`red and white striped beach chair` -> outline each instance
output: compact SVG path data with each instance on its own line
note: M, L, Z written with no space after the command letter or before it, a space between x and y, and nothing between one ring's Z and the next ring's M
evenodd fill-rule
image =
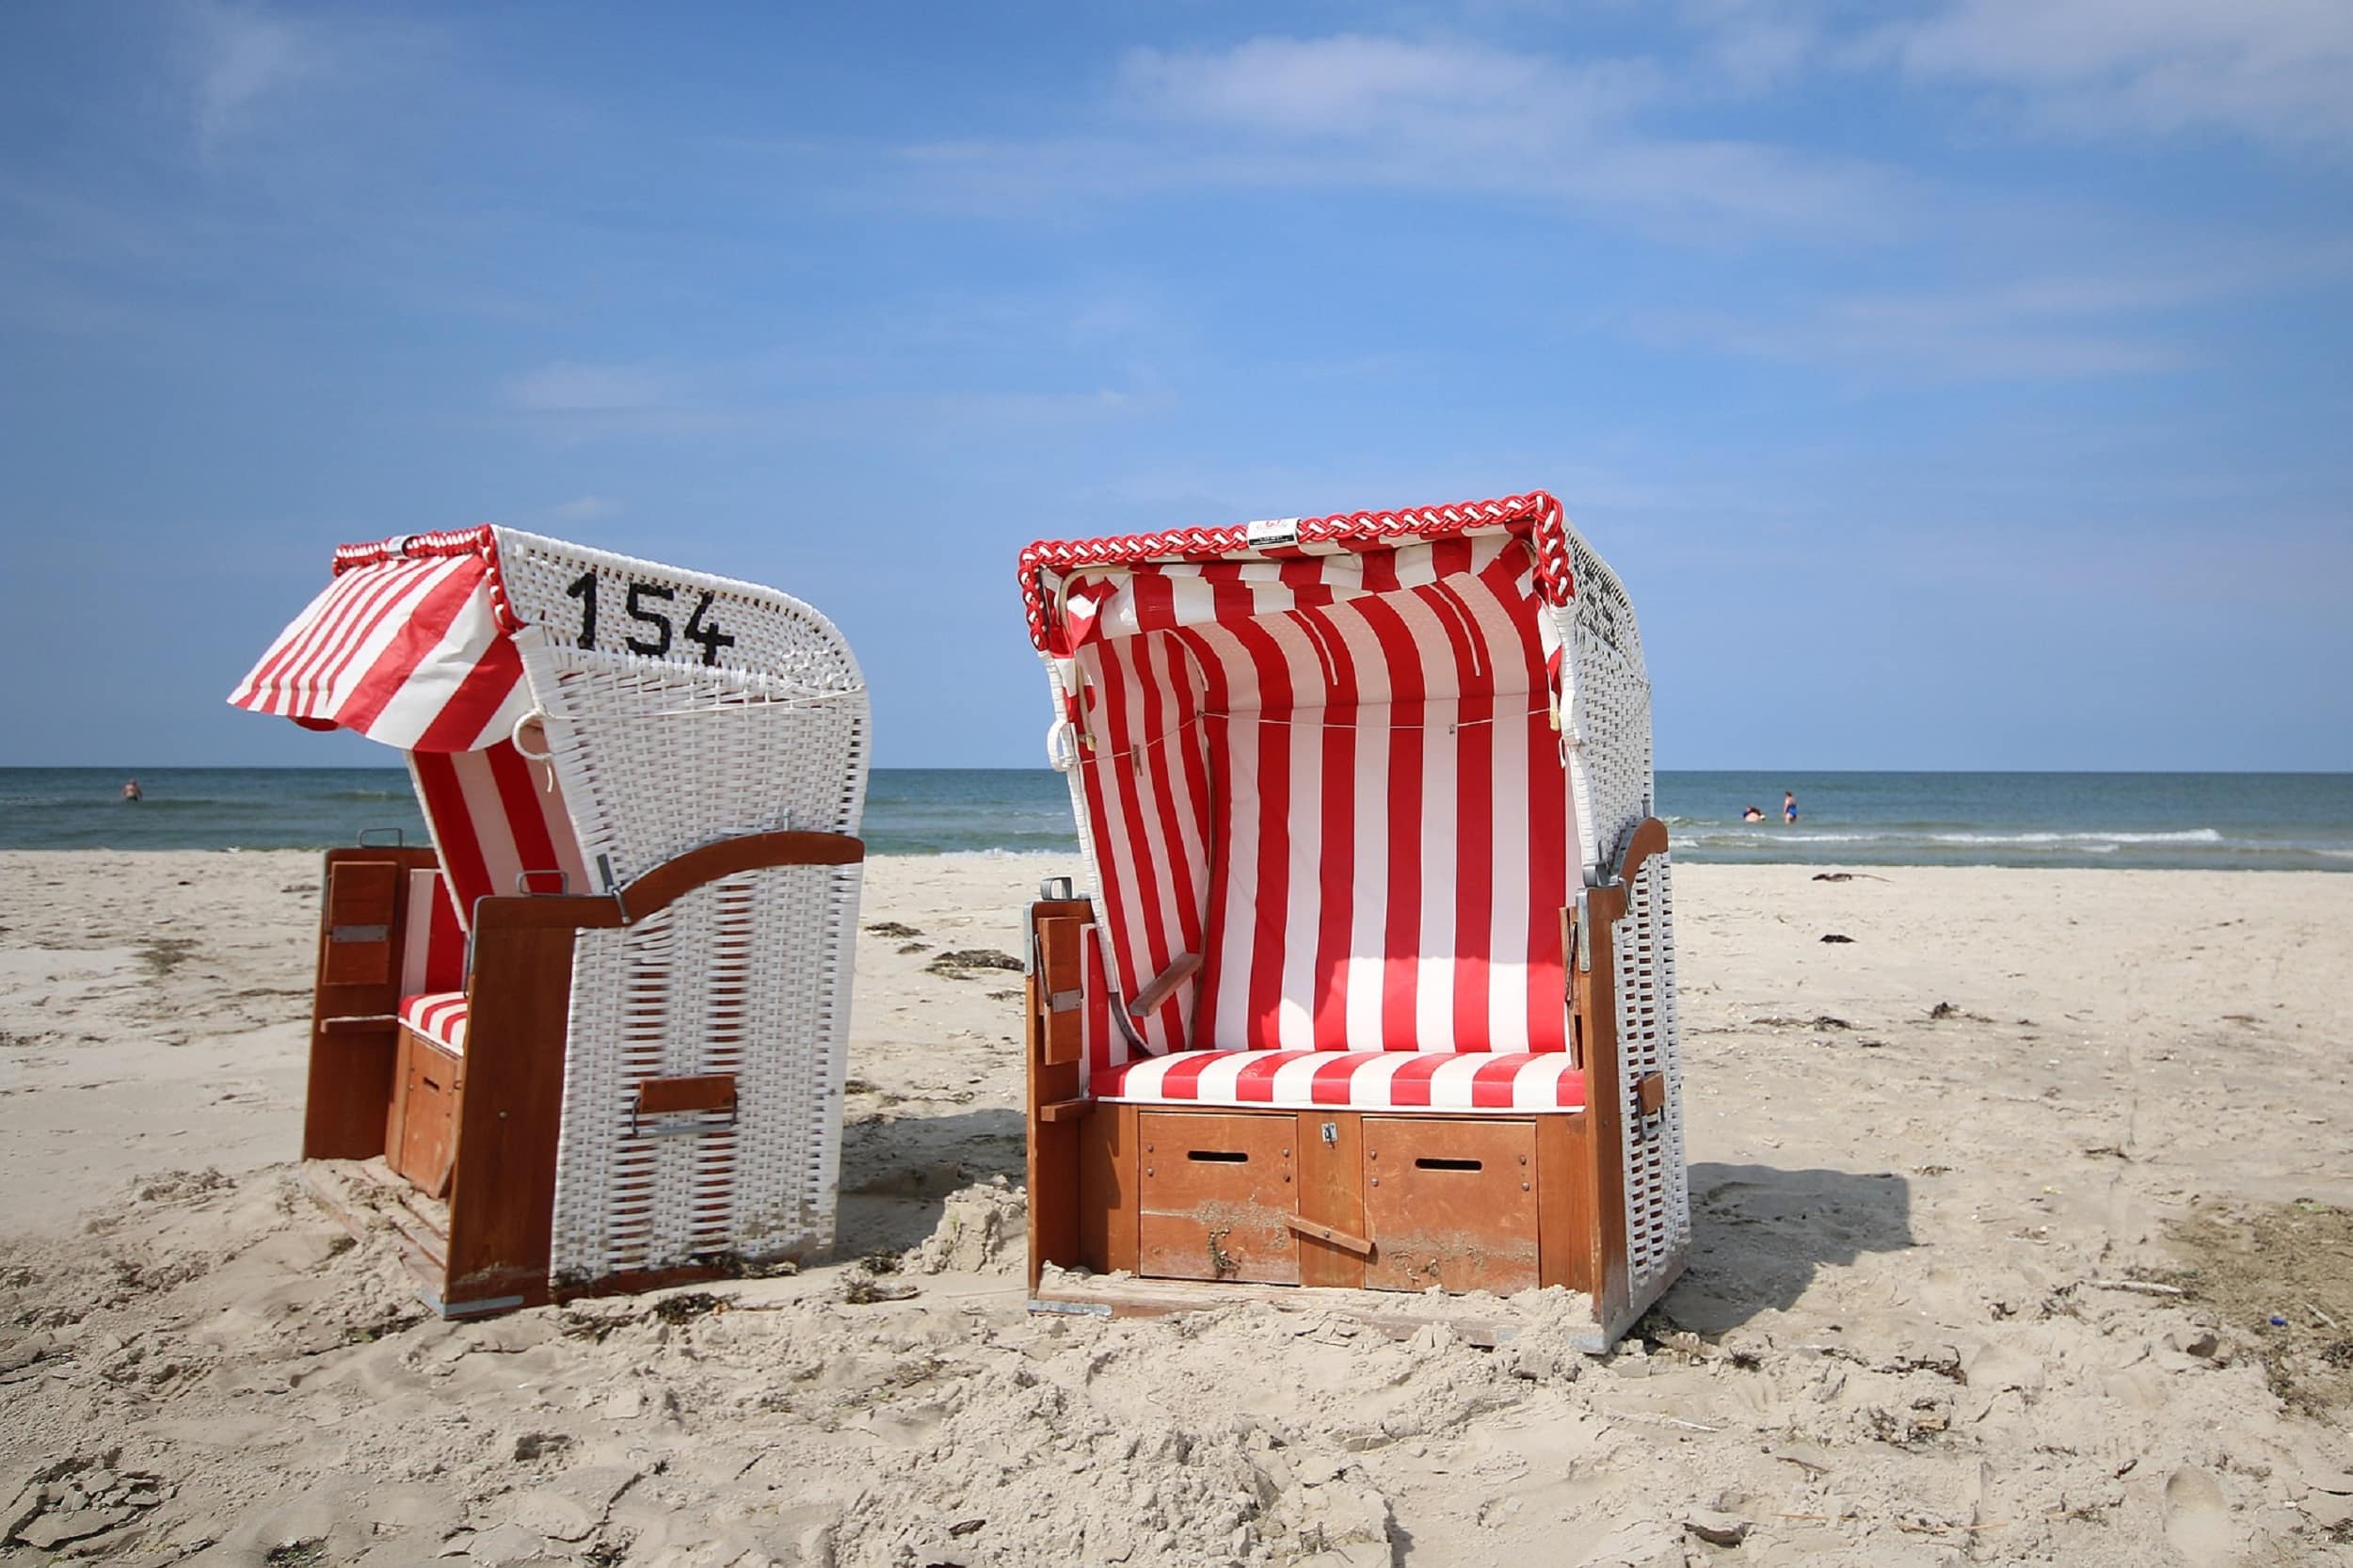
M1626 595L1545 493L1498 501L1032 545L1019 562L1031 632L1048 667L1056 715L1048 750L1069 778L1094 896L1034 904L1029 1042L1031 1286L1041 1307L1154 1310L1276 1286L1509 1291L1560 1284L1593 1297L1596 1343L1611 1341L1679 1272L1689 1243L1665 829L1654 813L1648 685Z
M583 1291L632 1288L831 1248L869 731L868 696L850 649L824 616L776 591L488 526L339 549L330 585L281 633L230 701L316 728L347 728L406 752L433 847L365 845L328 853L302 1156L365 1163L320 1188L347 1194L373 1175L369 1204L391 1217L429 1301L447 1316L495 1311Z

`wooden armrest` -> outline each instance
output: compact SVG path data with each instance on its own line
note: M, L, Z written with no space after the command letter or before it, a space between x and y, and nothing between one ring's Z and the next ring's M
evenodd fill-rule
M1162 1005L1174 992L1199 969L1203 959L1199 953L1186 952L1179 954L1163 971L1142 987L1128 1004L1128 1011L1131 1018L1142 1019Z
M1651 817L1641 822L1629 836L1622 851L1612 880L1621 884L1629 884L1641 871L1643 861L1653 855L1666 853L1669 846L1668 829L1661 819Z
M477 933L488 924L518 929L615 929L632 925L662 911L689 892L728 874L786 866L856 864L865 858L862 840L847 835L814 832L772 832L725 839L683 853L656 866L615 893L603 895L488 896L476 901L473 922Z

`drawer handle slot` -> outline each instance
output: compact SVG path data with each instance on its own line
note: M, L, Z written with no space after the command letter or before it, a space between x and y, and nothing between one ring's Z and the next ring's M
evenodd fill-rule
M1193 1161L1240 1164L1248 1162L1249 1155L1244 1151L1194 1149L1188 1151L1188 1159Z
M1476 1172L1483 1169L1483 1160L1474 1159L1431 1157L1417 1158L1416 1163L1417 1169Z

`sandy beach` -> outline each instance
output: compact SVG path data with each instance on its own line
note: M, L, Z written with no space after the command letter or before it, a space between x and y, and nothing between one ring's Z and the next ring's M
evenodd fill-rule
M778 1278L449 1324L427 1319L382 1243L349 1240L293 1179L317 888L315 856L298 853L0 854L0 1563L83 1555L135 1563L1028 1564L2268 1564L2345 1560L2353 1535L2353 875L2273 873L1686 866L1675 872L1696 1248L1688 1275L1614 1358L1372 1336L1348 1320L1251 1311L1120 1323L1032 1318L1021 1309L1016 975L929 968L945 950L1016 950L1016 909L1057 862L980 856L873 861L859 955L839 1262Z

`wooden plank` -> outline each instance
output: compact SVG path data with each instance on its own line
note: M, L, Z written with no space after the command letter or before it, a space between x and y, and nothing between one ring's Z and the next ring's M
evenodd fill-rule
M860 839L834 833L788 831L752 834L724 840L685 852L648 871L621 891L627 920L632 923L656 914L687 893L715 879L745 871L794 865L841 865L861 862L866 852Z
M1097 1119L1048 1120L1042 1108L1081 1097L1076 1051L1065 1060L1048 1061L1048 991L1036 964L1025 982L1024 1030L1028 1273L1033 1286L1047 1263L1070 1268L1082 1264L1081 1133ZM1042 931L1049 921L1080 921L1091 909L1084 901L1037 901L1030 906L1027 939L1034 949L1043 949ZM1075 1009L1068 1016L1075 1030L1079 1016Z
M460 1314L472 1304L519 1298L525 1305L548 1301L552 1208L574 940L572 930L538 927L528 919L532 906L549 901L521 897L490 897L476 904L470 1002L468 1076L459 1113L458 1153L451 1188L446 1310Z
M400 1063L401 1084L395 1096L388 1136L386 1161L399 1175L431 1196L444 1197L455 1157L458 1112L462 1099L464 1066L462 1060L405 1028L401 1032Z
M636 1112L641 1116L677 1113L730 1111L737 1106L737 1074L722 1073L640 1080L636 1094Z
M393 983L394 944L405 892L406 870L397 860L372 854L367 858L350 857L331 861L327 873L325 940L322 947L319 978L322 986L379 985Z
M1041 1062L1050 1067L1077 1064L1082 1048L1083 920L1074 916L1039 917L1035 928L1039 995L1044 1028Z
M1096 1103L1090 1099L1080 1098L1045 1103L1038 1108L1037 1114L1040 1121L1049 1123L1076 1120L1088 1114L1094 1108Z
M1080 1188L1078 1206L1079 1262L1099 1272L1134 1272L1138 1264L1137 1109L1129 1104L1105 1104L1080 1125Z
M1538 1214L1539 1284L1592 1293L1594 1247L1592 1158L1588 1146L1588 1119L1584 1112L1563 1115L1545 1115L1535 1118Z
M1146 1018L1197 971L1202 962L1201 954L1184 952L1176 956L1163 971L1144 985L1127 1004L1130 1017L1140 1020Z
M1623 886L1590 889L1586 896L1587 931L1582 940L1587 964L1571 966L1572 996L1587 1048L1585 1121L1593 1220L1586 1274L1606 1333L1622 1320L1627 1301L1628 1279L1623 1140L1624 1125L1616 1032L1612 922L1624 916L1625 894Z
M1134 1278L1111 1279L1057 1273L1032 1291L1032 1310L1096 1312L1114 1317L1157 1316L1241 1305L1261 1305L1286 1311L1337 1315L1391 1337L1405 1339L1431 1323L1442 1324L1471 1344L1492 1347L1509 1342L1529 1325L1508 1303L1486 1310L1471 1308L1453 1297L1432 1301L1420 1295L1337 1288ZM1572 1343L1593 1346L1594 1335L1570 1326ZM1558 1326L1556 1319L1542 1325L1548 1333Z
M1292 1232L1300 1238L1324 1243L1360 1258L1368 1256L1373 1252L1373 1244L1369 1239L1342 1232L1331 1226L1293 1215L1287 1222Z
M1534 1124L1529 1118L1367 1116L1363 1128L1366 1225L1376 1250L1364 1268L1367 1288L1420 1290L1436 1284L1453 1292L1483 1289L1505 1295L1537 1286L1539 1274Z
M1287 1224L1299 1203L1293 1153L1297 1122L1293 1114L1158 1109L1139 1112L1138 1272L1150 1276L1296 1284L1300 1277L1299 1244Z
M398 974L389 962L375 978L354 980L333 956L332 930L339 912L330 892L345 865L390 866L393 872L387 953L397 952L407 918L407 872L436 864L431 849L344 847L328 851L324 858L301 1149L302 1159L364 1159L383 1153L397 1064L396 1022ZM363 887L365 879L344 884L347 890Z
M1337 1236L1366 1237L1361 1143L1362 1113L1351 1112L1301 1112L1295 1117L1300 1217L1329 1229ZM1309 1287L1352 1288L1363 1286L1367 1253L1317 1237L1299 1248L1299 1283ZM1331 1142L1325 1142L1324 1128L1331 1128Z

